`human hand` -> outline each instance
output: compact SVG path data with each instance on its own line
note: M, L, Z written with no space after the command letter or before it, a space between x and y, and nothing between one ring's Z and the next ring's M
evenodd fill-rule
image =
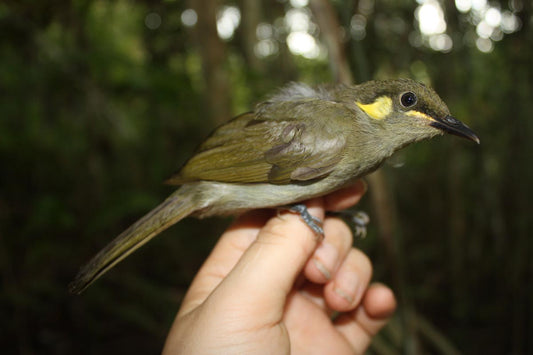
M326 217L323 225L326 238L321 242L297 214L287 213L277 216L266 210L256 210L240 216L222 236L191 284L167 338L163 354L298 354L344 354L363 353L369 345L374 335L386 324L397 306L392 290L381 284L369 284L373 267L364 253L352 247L353 237L347 225L337 218ZM333 193L327 196L306 201L309 213L323 220L325 212L346 209L359 201L365 190L364 183L360 181L353 186ZM334 311L342 313L332 321L331 316Z

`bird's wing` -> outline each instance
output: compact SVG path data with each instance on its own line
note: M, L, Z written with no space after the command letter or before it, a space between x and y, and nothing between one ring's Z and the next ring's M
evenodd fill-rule
M196 154L183 166L181 170L166 182L170 184L182 184L188 182L202 180L243 183L256 183L267 182L277 184L284 184L294 181L306 181L323 177L330 173L342 157L346 136L342 125L332 123L332 117L347 117L346 110L343 106L335 102L315 99L306 99L298 104L294 102L279 102L239 116L220 127L200 146Z

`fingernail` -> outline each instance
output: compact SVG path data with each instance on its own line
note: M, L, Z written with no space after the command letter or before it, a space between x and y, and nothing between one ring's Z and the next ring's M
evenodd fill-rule
M351 304L356 300L359 299L360 287L359 282L359 278L355 272L344 272L340 271L336 278L334 292L343 298Z
M315 251L313 259L314 264L326 279L331 279L331 274L335 269L338 257L338 252L336 248L331 244L326 242L322 242Z
M318 259L314 258L313 257L313 262L316 267L323 276L328 280L332 279L331 278L331 274L327 269Z
M344 291L343 290L339 288L335 288L334 290L339 296L343 298L350 304L354 303L353 302L353 298Z

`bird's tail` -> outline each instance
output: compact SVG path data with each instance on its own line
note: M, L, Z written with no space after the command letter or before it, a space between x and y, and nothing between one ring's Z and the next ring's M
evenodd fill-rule
M185 217L191 214L195 210L194 199L194 194L184 186L171 195L163 202L123 232L96 255L91 261L81 268L74 281L70 283L69 290L71 293L78 294L82 292L92 283L119 262L161 232Z

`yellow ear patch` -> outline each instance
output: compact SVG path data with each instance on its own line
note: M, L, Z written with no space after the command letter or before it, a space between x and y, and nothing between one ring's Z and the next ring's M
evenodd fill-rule
M368 104L363 104L357 101L356 103L366 114L372 118L377 120L381 120L387 117L393 110L391 97L386 96L382 96L378 98L372 103Z

